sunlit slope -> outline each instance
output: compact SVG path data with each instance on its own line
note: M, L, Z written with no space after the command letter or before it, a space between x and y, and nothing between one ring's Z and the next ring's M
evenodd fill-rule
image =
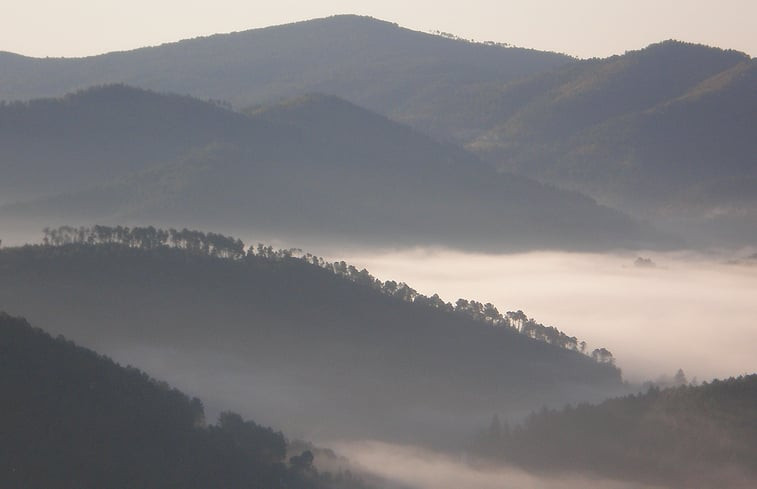
M229 259L173 248L137 249L115 244L12 248L0 251L0 295L4 309L28 316L36 324L134 364L150 366L152 372L211 400L222 400L267 423L318 436L374 437L399 440L449 441L494 412L522 413L542 405L598 397L621 388L619 371L611 364L598 362L578 352L536 340L516 331L418 301L414 303L346 278L304 260L262 254Z
M380 245L438 244L492 250L531 249L600 249L665 245L668 241L660 233L578 193L558 189L521 176L498 173L469 153L332 96L308 96L253 110L247 116L193 99L110 85L59 99L10 105L0 110L0 152L7 177L0 184L6 203L1 216L48 224L95 221L156 223L171 226L210 226L298 239L305 237Z

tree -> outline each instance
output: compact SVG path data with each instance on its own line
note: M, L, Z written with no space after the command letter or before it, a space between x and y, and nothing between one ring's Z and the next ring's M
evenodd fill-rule
M673 379L673 382L674 386L688 385L688 381L686 376L683 370L679 368L675 375Z

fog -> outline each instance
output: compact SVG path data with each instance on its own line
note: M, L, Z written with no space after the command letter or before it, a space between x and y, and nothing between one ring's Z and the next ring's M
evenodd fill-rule
M635 253L595 254L540 252L506 255L491 255L427 249L375 253L346 252L329 258L342 259L367 269L380 279L402 280L426 295L437 293L444 299L453 302L460 297L492 302L502 311L522 309L529 316L587 341L591 347L604 346L612 351L626 378L633 381L652 380L663 374L670 375L682 367L690 379L706 380L715 377L726 377L757 371L754 347L757 343L757 265L728 263L732 258L716 254L672 253ZM634 264L638 255L652 260L652 266L641 267ZM748 256L753 250L745 250L733 256Z
M655 380L662 375L671 376L681 367L691 379L700 381L757 372L757 360L753 353L757 335L757 261L733 263L754 253L754 249L716 253L703 253L687 251L669 252L568 253L558 252L536 252L516 254L495 254L473 253L436 248L422 248L377 251L353 246L340 248L317 241L301 241L238 233L249 244L261 241L280 247L300 247L334 261L344 260L359 267L364 267L381 280L404 281L426 296L437 293L445 300L453 302L460 297L494 303L502 312L520 309L538 321L558 328L587 342L590 348L605 347L612 351L626 378L631 381ZM7 246L40 241L42 224L4 221L2 243ZM639 267L633 262L639 257L650 258L653 266Z
M651 486L632 484L602 479L590 479L583 477L538 477L515 468L476 468L461 458L456 458L436 453L417 447L395 445L371 441L355 443L336 443L332 445L341 453L347 454L351 462L356 464L364 471L397 484L390 487L406 487L416 489L455 489L464 488L487 489L565 489L599 487L606 489L651 489Z

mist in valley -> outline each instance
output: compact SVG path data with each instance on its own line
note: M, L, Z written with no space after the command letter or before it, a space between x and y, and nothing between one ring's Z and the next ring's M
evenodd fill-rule
M666 253L654 252L624 252L601 254L542 252L519 254L476 254L438 249L415 249L402 251L362 252L348 250L339 257L359 267L365 267L380 279L402 280L425 294L437 293L445 300L454 302L459 297L494 303L500 310L523 310L527 315L588 342L591 348L602 346L612 351L627 380L634 381L654 380L663 375L671 376L681 367L691 379L705 380L749 373L757 370L753 347L757 342L757 263L748 263L752 250L708 254L683 251Z
M465 488L488 489L578 489L591 488L614 489L654 489L654 486L618 481L598 477L593 478L568 474L555 475L550 477L535 475L514 467L498 467L488 466L471 460L465 455L458 456L440 453L416 446L391 444L373 441L361 442L336 442L331 445L340 453L348 454L348 458L358 470L382 478L385 489L452 489Z
M406 29L403 21L346 14L82 58L32 58L0 51L0 393L0 487L96 488L125 487L352 489L743 489L757 487L757 274L756 59L746 52L670 39L606 58L584 59L502 43Z

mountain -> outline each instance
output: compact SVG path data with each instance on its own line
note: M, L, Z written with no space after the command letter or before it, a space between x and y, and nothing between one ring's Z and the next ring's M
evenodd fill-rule
M462 143L497 167L586 193L607 204L697 238L698 243L718 241L719 232L700 232L732 218L731 242L751 243L755 237L746 222L757 223L757 206L753 198L743 199L745 192L727 186L730 180L742 182L741 189L757 175L757 134L753 123L757 110L757 62L741 53L669 41L607 59L582 61L525 80L504 85L490 103L484 117L491 128ZM756 195L753 183L745 193Z
M498 173L469 153L332 96L312 95L253 110L245 115L187 97L160 94L122 86L106 86L55 99L10 104L0 109L0 157L6 177L0 184L0 192L7 198L0 219L40 223L40 227L56 223L122 222L222 228L286 238L301 242L304 238L378 245L438 244L499 251L538 248L597 249L662 245L667 239L654 230L577 193L562 190L511 174Z
M327 264L315 257L261 247L248 253L241 242L217 235L185 231L170 233L148 228L96 228L92 230L50 230L47 245L0 249L0 295L4 309L22 314L52 333L64 335L124 362L137 365L202 398L212 407L233 406L244 414L311 439L378 439L443 444L457 440L476 423L505 408L515 416L540 406L602 397L625 388L608 352L598 350L592 358L581 353L576 339L538 324L515 312L511 322L491 307L463 300L453 307L437 298L421 296L404 284L378 282L367 273L342 264Z
M163 162L171 161L195 148L220 140L249 140L250 144L284 144L277 138L279 129L212 104L187 97L141 91L118 85L92 89L56 99L40 99L25 103L13 103L0 106L0 156L4 177L0 187L4 202L26 199L79 189L145 170Z
M687 238L689 246L747 246L757 240L757 203L726 191L727 181L752 181L755 177L755 61L743 53L670 40L605 59L577 60L560 55L413 32L395 25L366 17L338 16L280 26L195 39L137 50L76 59L36 59L0 52L0 99L15 100L62 94L97 84L120 83L229 102L237 108L267 106L282 99L316 92L334 95L370 109L436 137L466 147L498 169L534 178L544 183L584 193L602 203ZM698 201L718 188L717 198ZM746 194L756 194L752 185Z
M340 486L318 476L312 467L301 467L296 456L290 465L286 463L286 442L282 434L248 421L231 412L222 414L217 425L205 425L202 403L131 367L122 367L111 360L61 338L54 339L43 331L33 328L24 320L0 313L0 387L3 393L3 415L0 420L0 485L5 488L93 489L106 487L183 488L226 487L230 488L295 487L314 489Z
M671 488L753 488L757 479L757 427L754 422L757 393L757 374L720 381L716 380L698 386L686 385L664 390L652 388L646 393L608 400L598 405L583 404L557 411L545 410L530 416L523 424L511 429L502 427L497 422L479 441L479 451L501 462L520 465L536 472L558 474L564 477L575 472L622 479Z
M187 40L159 46L75 59L28 58L8 53L0 53L0 100L15 100L55 96L101 84L123 83L150 89L224 100L240 107L313 92L333 94L370 108L397 115L431 108L435 102L450 96L462 87L481 83L510 80L552 68L572 60L566 56L532 50L475 43L412 31L384 21L351 15L343 15L279 26Z

